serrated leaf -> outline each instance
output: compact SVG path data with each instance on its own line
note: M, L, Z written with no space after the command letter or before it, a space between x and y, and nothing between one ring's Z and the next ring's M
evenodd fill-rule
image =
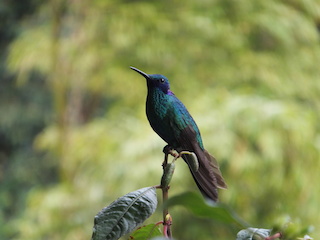
M127 194L121 197L112 203L108 206L104 208L95 216L94 223L93 231L92 240L113 240L118 239L122 236L130 232L145 221L155 210L157 205L157 201L156 192L154 187L146 187L138 190Z
M203 198L199 195L194 193L188 192L173 197L168 200L165 204L166 208L167 207L178 205L182 205L189 210L194 214L199 217L203 217L212 219L220 222L229 224L233 223L237 224L242 227L246 227L249 225L239 217L227 207L221 204L216 203L214 204L209 204L205 202Z
M268 237L270 236L271 230L271 229L253 228L246 228L248 229L244 229L238 232L236 240L263 240Z
M135 231L130 237L130 240L146 240L159 236L161 236L161 232L158 225L154 224L149 224L144 226L143 226Z

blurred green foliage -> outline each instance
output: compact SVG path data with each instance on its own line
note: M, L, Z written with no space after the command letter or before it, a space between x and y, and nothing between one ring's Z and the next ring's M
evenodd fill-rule
M255 227L270 228L287 215L304 226L315 225L314 235L319 235L320 194L317 186L320 181L320 136L319 132L320 108L320 44L319 40L320 18L320 2L315 0L253 1L220 0L208 1L113 1L109 0L77 1L54 0L46 1L27 0L22 6L20 2L1 1L0 5L1 19L1 45L4 50L1 54L0 123L0 177L1 181L0 204L0 239L89 239L92 233L93 217L102 208L120 196L139 188L159 184L162 171L161 167L163 142L150 128L144 113L146 84L128 66L135 66L148 73L162 73L170 79L172 89L188 108L199 125L206 148L217 157L229 189L221 192L220 199ZM182 239L234 239L239 229L196 217L180 208L172 208L174 238ZM171 186L170 195L188 190L197 191L186 165L178 162ZM162 218L160 210L153 218L157 221Z

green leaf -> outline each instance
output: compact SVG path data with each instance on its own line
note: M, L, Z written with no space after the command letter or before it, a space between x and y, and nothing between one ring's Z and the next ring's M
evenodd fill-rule
M168 238L162 237L156 237L154 238L150 239L152 240L168 240ZM170 240L176 240L174 238L170 238Z
M306 224L302 222L298 219L293 219L288 216L279 216L274 225L273 226L273 231L277 232L281 232L282 234L283 239L296 239L307 234L309 234L313 231L314 227L312 226L306 226Z
M154 224L151 224L143 226L135 231L130 237L131 240L146 240L159 236L161 236L162 233L161 232L158 225Z
M167 207L178 205L181 205L185 207L189 210L195 215L199 217L209 218L220 222L229 224L232 223L238 224L242 227L246 227L249 225L239 217L227 207L220 203L206 203L203 198L199 195L194 193L188 192L173 197L168 200L165 204L166 208Z
M122 236L130 232L135 228L144 222L155 210L157 205L157 201L156 192L154 187L146 187L138 190L127 194L121 197L112 203L107 207L104 208L95 216L94 223L92 239L95 240L111 240L118 239Z

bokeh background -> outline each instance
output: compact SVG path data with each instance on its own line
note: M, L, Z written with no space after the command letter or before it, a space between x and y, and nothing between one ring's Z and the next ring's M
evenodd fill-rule
M134 66L148 73L159 73L168 77L173 91L186 105L198 124L206 147L217 158L230 189L220 192L220 199L254 227L270 228L280 222L294 222L304 226L314 225L313 237L320 237L320 131L320 2L315 0L214 0L186 1L74 0L29 0L19 1L1 0L0 5L1 86L0 94L0 239L91 239L94 214L120 196L140 188L158 184L162 173L162 149L165 144L151 129L145 115L146 84L144 79L128 67ZM238 229L194 216L182 208L173 208L173 236L178 239L234 239ZM198 191L185 164L181 161L177 165L170 191L171 195L188 191ZM161 221L160 208L148 222Z

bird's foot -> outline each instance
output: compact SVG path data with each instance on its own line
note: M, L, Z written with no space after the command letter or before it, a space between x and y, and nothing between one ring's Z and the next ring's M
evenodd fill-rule
M170 145L166 145L163 149L163 153L165 154L169 154L172 150L173 149Z
M167 145L163 148L163 152L167 155L169 155L169 154L173 156L173 157L177 157L178 155L178 154L175 150L174 148L169 145Z
M163 168L165 168L168 162L168 156L169 154L175 158L175 159L179 157L179 155L170 145L166 145L163 149L163 151L165 155L165 156L164 160L162 164Z
M163 152L165 155L164 160L162 164L163 169L165 169L165 166L166 168L168 162L168 158L169 152L171 148L169 145L167 145L163 148Z

